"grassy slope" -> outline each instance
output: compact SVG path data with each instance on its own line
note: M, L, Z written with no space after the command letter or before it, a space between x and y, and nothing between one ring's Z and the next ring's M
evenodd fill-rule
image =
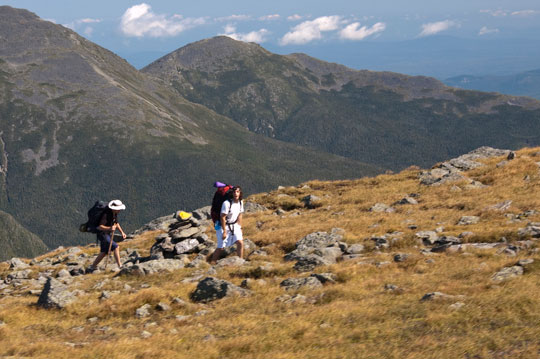
M43 243L39 237L33 233L29 232L10 215L0 210L0 260L6 260L10 258L20 256L29 257L33 257L47 250L47 246Z
M0 327L2 355L62 358L76 357L111 358L219 358L223 357L252 358L342 357L347 358L537 358L540 348L540 302L535 300L540 279L540 260L537 243L514 258L490 250L422 256L414 232L444 227L443 234L456 235L467 230L476 233L466 241L493 242L504 236L511 242L518 240L517 231L529 222L540 221L539 212L519 222L509 221L507 215L540 208L538 158L539 148L519 150L516 159L503 167L495 166L502 158L486 160L486 166L467 172L469 177L490 185L485 188L469 189L461 182L428 188L419 184L417 168L410 168L398 174L346 181L329 182L315 181L306 183L311 189L296 187L255 195L250 198L273 209L284 204L283 193L294 197L286 205L297 203L299 216L275 216L271 211L245 216L244 235L262 246L274 245L270 256L254 258L243 267L220 270L217 276L239 284L245 277L257 278L257 266L271 261L276 269L260 283L253 284L253 297L221 300L207 305L190 303L188 297L197 284L180 282L196 270L183 268L172 274L121 278L107 282L100 290L90 288L110 275L85 276L79 287L90 291L64 311L39 310L34 306L36 298L27 294L19 298L3 297L0 317L7 325ZM363 243L368 249L364 258L317 269L317 272L334 272L339 283L300 293L314 299L316 304L286 304L275 300L285 292L278 285L284 278L304 276L292 270L293 263L282 262L283 254L305 235L315 231L327 231L334 227L344 228L346 243ZM522 277L499 284L490 281L493 273L524 258L533 258L536 262ZM170 302L173 297L180 297L188 303L184 306L174 306L170 312L156 312L147 319L135 319L134 310L146 303ZM398 206L396 213L374 213L367 210L376 202L393 203L409 193L419 193L419 204ZM374 250L369 236L402 231L403 239L381 253ZM147 232L124 246L147 252L157 232ZM315 210L302 209L298 200L308 193L323 197L323 205ZM464 295L461 299L421 302L422 295L435 290L451 295ZM481 222L467 227L455 225L462 215L479 215ZM511 199L513 205L505 212L492 211L487 207ZM97 300L101 290L118 290L122 293L104 301ZM394 253L407 253L412 256L404 263L392 262ZM388 282L404 289L401 293L388 292L383 289ZM178 321L174 316L194 314L206 310L207 315L196 315L185 321ZM459 301L465 304L460 310L454 310L449 306ZM153 334L150 339L141 339L143 329ZM415 231L407 228L412 222L419 227ZM380 267L368 263L390 262ZM88 322L91 317L98 317L97 322ZM127 283L135 290L123 289ZM149 288L140 288L143 283L150 284ZM94 255L97 249L85 249Z

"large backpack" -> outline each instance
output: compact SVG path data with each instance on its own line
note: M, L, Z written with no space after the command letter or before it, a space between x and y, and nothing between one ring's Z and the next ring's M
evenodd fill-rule
M103 214L108 207L108 203L103 201L98 200L87 212L88 217L88 221L80 226L80 231L83 232L97 233L98 232L97 228Z
M232 199L232 190L233 186L227 185L218 187L215 193L212 201L211 212L211 218L214 223L219 221L220 217L221 208L224 201Z

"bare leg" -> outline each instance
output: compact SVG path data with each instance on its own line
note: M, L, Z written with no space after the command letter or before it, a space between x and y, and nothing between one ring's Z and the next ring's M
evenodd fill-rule
M119 247L116 247L114 251L114 256L116 261L119 268L121 267L120 255L119 254Z
M100 263L103 258L108 254L104 252L100 252L98 256L96 258L91 267L94 269L96 269L98 264Z
M237 243L237 256L241 258L243 258L243 253L244 249L243 240L238 240Z
M214 252L212 256L211 261L212 264L216 262L219 258L220 259L223 252L223 249L221 248L217 248Z

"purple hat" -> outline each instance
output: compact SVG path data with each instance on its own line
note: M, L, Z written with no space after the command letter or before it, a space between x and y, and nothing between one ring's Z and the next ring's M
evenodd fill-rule
M214 183L214 187L218 188L222 187L226 187L227 185L221 182L217 181Z

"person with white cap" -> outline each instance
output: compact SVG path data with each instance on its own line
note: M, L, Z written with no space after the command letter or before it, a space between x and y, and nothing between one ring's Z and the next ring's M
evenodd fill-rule
M120 211L125 210L126 206L121 202L123 201L117 199L109 202L107 207L103 213L97 229L98 229L97 238L100 243L100 252L91 266L88 271L90 273L94 271L103 258L107 256L111 250L114 254L114 257L119 268L121 267L121 265L118 245L111 237L117 228L120 232L124 240L126 235L117 220L117 216Z

